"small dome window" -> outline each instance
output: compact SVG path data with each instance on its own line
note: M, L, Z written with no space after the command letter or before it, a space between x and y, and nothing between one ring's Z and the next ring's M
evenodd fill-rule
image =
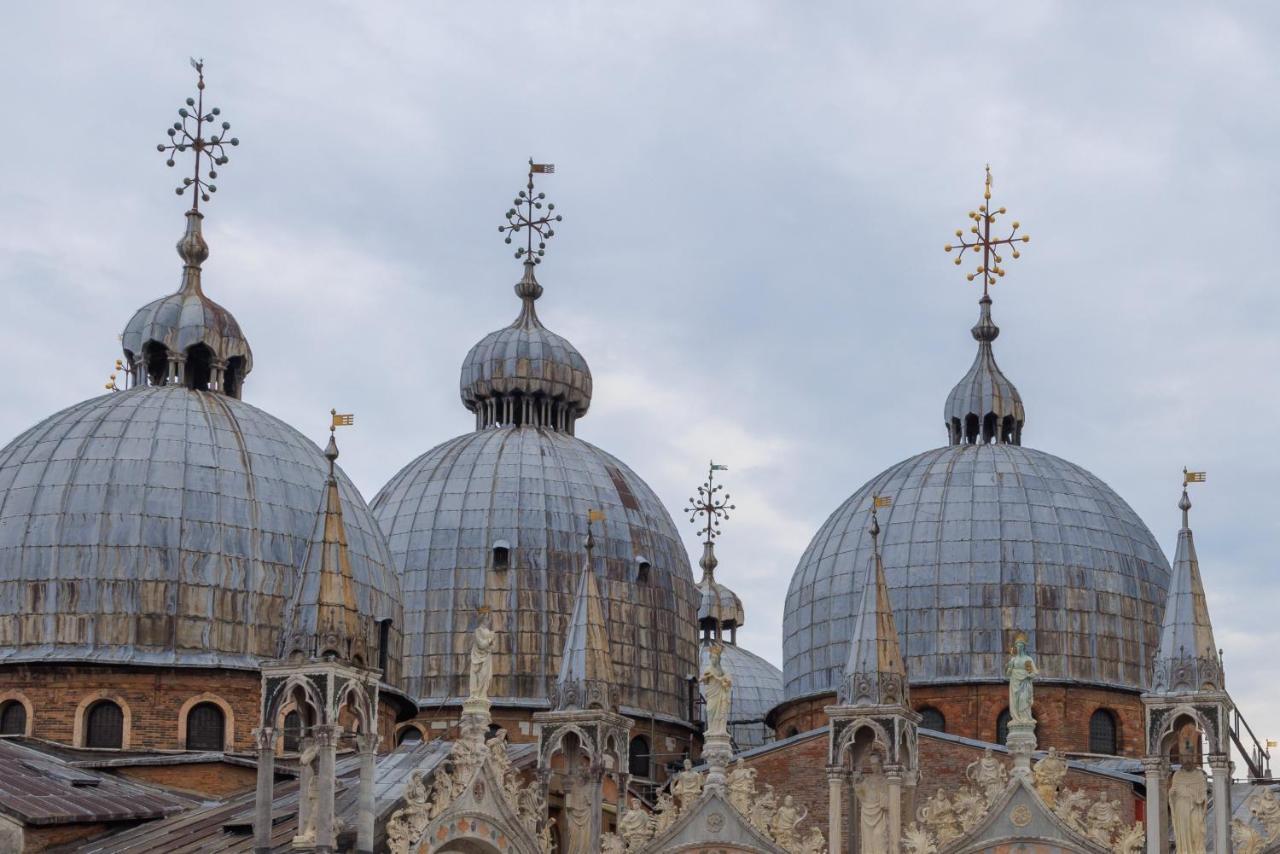
M946 727L945 718L941 711L932 707L925 707L919 710L922 717L920 728L941 732L946 732Z
M1097 709L1091 716L1089 724L1089 751L1096 754L1109 755L1117 755L1117 728L1115 716L1108 709Z
M493 549L493 568L497 571L507 571L510 567L510 554L511 548L510 544L507 540L501 539L494 542Z
M1006 745L1008 736L1008 728L1011 721L1011 714L1008 707L999 713L996 723L996 742L1001 745Z
M423 738L421 730L415 726L410 725L401 730L397 738L397 745L417 743L421 742Z
M642 555L637 555L635 560L637 569L636 578L638 584L648 584L650 581L651 563L648 558Z
M187 715L186 750L219 751L225 749L225 716L223 711L217 704L210 702L201 702L193 707Z
M85 727L85 746L93 748L121 748L123 743L123 734L124 720L123 711L117 703L109 700L101 700L92 705L86 714Z
M0 735L15 735L19 736L26 735L27 715L25 706L19 700L13 699L0 705Z

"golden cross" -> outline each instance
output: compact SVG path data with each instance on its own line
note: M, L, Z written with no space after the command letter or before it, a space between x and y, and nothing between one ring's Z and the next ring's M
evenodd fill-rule
M959 251L953 263L959 266L966 251L982 252L982 263L966 277L971 282L978 276L982 276L984 296L988 293L988 288L1006 274L1001 265L1004 259L999 253L1000 248L1007 246L1011 248L1013 259L1021 256L1015 244L1029 242L1030 236L1017 234L1020 224L1014 220L1009 235L1003 238L992 237L991 231L998 217L1006 213L1006 208L990 209L992 180L989 163L986 167L986 176L984 190L984 203L980 205L977 211L970 211L968 216L974 222L967 236L963 230L956 230L955 235L961 240L958 245L948 244L944 247L946 252Z

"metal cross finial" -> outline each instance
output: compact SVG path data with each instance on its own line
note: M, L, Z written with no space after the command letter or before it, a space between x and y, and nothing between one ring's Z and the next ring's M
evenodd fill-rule
M545 213L538 213L544 209L545 193L534 193L533 175L537 173L550 174L555 172L554 164L535 163L530 157L527 187L521 191L506 214L508 225L499 226L499 233L506 233L505 242L511 245L514 235L524 230L526 238L526 246L517 248L514 254L517 259L523 258L526 263L538 264L545 253L546 243L555 233L551 223L562 221L562 215L552 213L555 209L554 203L545 203ZM538 241L536 248L534 242L535 233Z
M175 123L167 132L171 141L167 144L157 144L157 151L170 154L165 165L172 167L176 166L175 153L195 152L192 176L184 179L182 185L176 188L176 193L181 196L188 188L192 188L192 210L199 211L199 201L208 201L218 188L211 182L217 178L216 168L229 162L224 146L239 146L238 138L226 138L230 123L222 120L219 130L212 130L213 123L222 111L215 106L206 113L203 104L204 81L203 76L203 60L191 58L191 65L197 72L197 98L186 98L186 105L178 110L181 121ZM202 157L208 160L207 173L202 177Z
M729 470L726 465L715 464L712 460L709 465L709 471L706 483L697 487L697 495L690 498L689 506L684 511L690 515L690 523L700 524L698 517L705 514L705 526L697 532L704 537L704 544L711 544L720 533L720 524L722 519L727 520L729 516L728 510L735 510L736 506L728 503L730 496L726 493L716 496L724 490L723 485L714 485L715 472Z
M974 222L967 236L962 229L954 232L961 242L957 245L947 244L944 248L947 253L958 250L954 263L960 265L965 252L969 250L982 253L982 262L973 272L967 275L969 282L981 275L985 297L988 293L989 287L995 284L997 279L1003 277L1006 271L1002 268L1003 258L999 253L1000 247L1010 246L1014 260L1021 256L1015 244L1029 242L1029 235L1018 235L1019 223L1014 220L1008 236L1001 238L992 236L991 231L998 217L1006 213L1006 208L990 209L992 181L991 171L988 163L984 188L984 203L979 206L978 210L969 212L968 216Z

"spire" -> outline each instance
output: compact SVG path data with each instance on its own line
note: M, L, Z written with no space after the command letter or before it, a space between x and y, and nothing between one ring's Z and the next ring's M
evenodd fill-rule
M1166 694L1224 690L1224 677L1221 660L1215 641L1202 583L1189 516L1191 505L1187 484L1204 481L1204 472L1189 472L1184 469L1184 485L1178 506L1182 513L1182 521L1162 625L1160 643L1155 656L1152 692Z
M1021 399L1014 384L1006 378L996 363L991 345L1000 331L991 318L989 288L1006 275L1001 252L1010 251L1014 260L1020 257L1019 245L1029 242L1030 236L1017 234L1021 223L1013 221L1007 237L993 236L992 230L1007 211L1004 207L992 208L991 201L993 181L989 164L986 169L983 204L967 215L973 222L967 235L962 229L954 232L960 243L945 245L946 252L957 251L954 264L961 265L966 252L981 253L981 263L965 277L971 282L980 277L983 286L979 321L970 332L978 343L978 352L970 369L949 394L944 411L944 422L951 445L985 443L1020 444L1025 415Z
M731 496L724 492L724 486L713 483L717 471L727 471L729 466L710 462L706 482L697 488L697 495L690 498L685 512L689 514L691 523L702 526L698 532L703 538L703 553L699 561L703 573L699 583L700 599L698 614L699 626L708 640L723 641L723 630L727 628L732 632L730 643L736 641L736 628L744 625L745 617L741 601L732 590L716 581L714 572L719 563L714 551L715 539L720 533L721 522L730 518L729 511L737 508L729 502Z
M363 666L367 663L365 634L362 630L353 572L350 565L341 500L335 466L338 455L335 433L337 427L352 425L354 416L333 411L329 441L324 453L328 460L329 472L311 543L303 564L290 621L287 626L284 658L298 653L309 658L333 657Z
M874 496L869 530L873 546L854 627L850 640L850 649L839 694L839 704L843 706L908 706L907 676L878 545L879 528L877 508L889 506L891 499L886 496Z
M609 637L606 628L603 607L592 565L594 542L592 524L605 518L601 512L592 510L588 514L588 532L585 544L586 557L579 580L574 606L566 632L560 667L553 698L557 710L588 709L615 710L613 687L615 683Z

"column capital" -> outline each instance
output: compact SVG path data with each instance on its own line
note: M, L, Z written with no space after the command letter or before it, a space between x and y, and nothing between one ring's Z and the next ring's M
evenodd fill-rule
M1144 770L1147 774L1168 772L1169 764L1165 756L1145 756L1140 760Z
M1207 758L1207 763L1212 770L1218 770L1229 771L1231 763L1230 758L1227 754L1209 754Z
M841 781L848 778L850 772L845 767L837 765L828 765L826 769L828 780L833 782L837 781Z
M252 729L252 733L257 749L261 751L265 750L274 752L276 738L276 734L273 727L266 726Z
M338 724L321 724L312 728L312 737L317 746L323 748L336 747L342 731L342 726Z

